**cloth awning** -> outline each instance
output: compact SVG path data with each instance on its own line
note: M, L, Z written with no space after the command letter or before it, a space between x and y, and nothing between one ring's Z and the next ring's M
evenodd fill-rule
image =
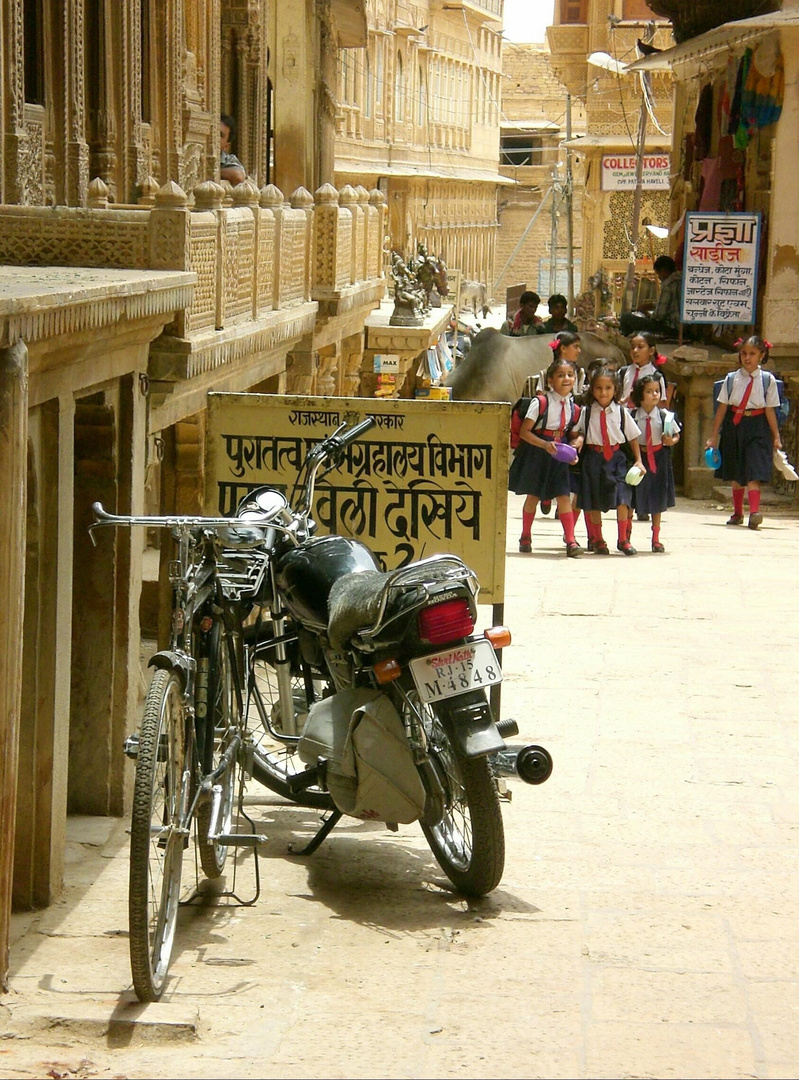
M712 30L683 42L667 50L644 57L628 65L626 72L667 71L681 64L709 59L719 53L726 52L733 46L745 44L768 33L782 28L799 27L799 9L774 12L726 23Z

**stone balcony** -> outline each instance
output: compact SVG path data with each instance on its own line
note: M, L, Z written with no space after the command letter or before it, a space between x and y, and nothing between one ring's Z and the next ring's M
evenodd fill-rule
M244 389L284 368L286 354L302 340L311 340L321 323L334 335L337 317L375 306L384 294L383 247L386 208L383 194L362 188L322 186L314 196L301 187L287 199L273 184L260 190L248 180L234 188L209 181L194 189L192 200L172 181L146 195L149 205L121 207L109 205L104 183L92 181L89 208L0 206L0 264L190 272L197 278L191 298L151 346L149 364L151 408L157 412L171 395L193 383L191 407L199 407L207 389ZM178 417L167 410L158 422L173 422Z

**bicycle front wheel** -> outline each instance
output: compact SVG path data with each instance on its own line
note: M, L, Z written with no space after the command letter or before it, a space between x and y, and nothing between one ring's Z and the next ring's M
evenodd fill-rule
M131 965L135 992L141 1001L158 1001L163 993L173 946L180 893L181 873L185 838L180 822L187 782L185 713L180 682L174 671L157 670L147 695L139 740L132 813L129 888L129 928Z

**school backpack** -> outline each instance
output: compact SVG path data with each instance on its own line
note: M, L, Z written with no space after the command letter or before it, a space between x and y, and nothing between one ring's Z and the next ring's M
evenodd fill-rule
M762 375L764 395L767 395L771 379L775 380L779 398L779 404L775 411L778 428L784 424L790 412L790 403L785 396L784 382L770 372L762 370ZM722 379L714 382L713 391L713 404L714 414L717 410L719 403L718 399L722 385L726 384L727 398L731 395L735 371L731 371Z
M521 442L520 433L521 427L533 400L533 396L519 398L512 408L510 427L510 449L516 449ZM573 402L571 416L564 430L564 435L579 421L581 409ZM548 406L546 394L541 393L534 395L539 405L539 420L543 417Z

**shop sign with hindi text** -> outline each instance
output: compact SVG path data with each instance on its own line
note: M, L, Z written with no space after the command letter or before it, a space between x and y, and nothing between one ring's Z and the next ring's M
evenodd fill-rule
M681 317L682 323L754 325L756 318L757 278L761 222L760 215L755 213L692 212L686 215Z

